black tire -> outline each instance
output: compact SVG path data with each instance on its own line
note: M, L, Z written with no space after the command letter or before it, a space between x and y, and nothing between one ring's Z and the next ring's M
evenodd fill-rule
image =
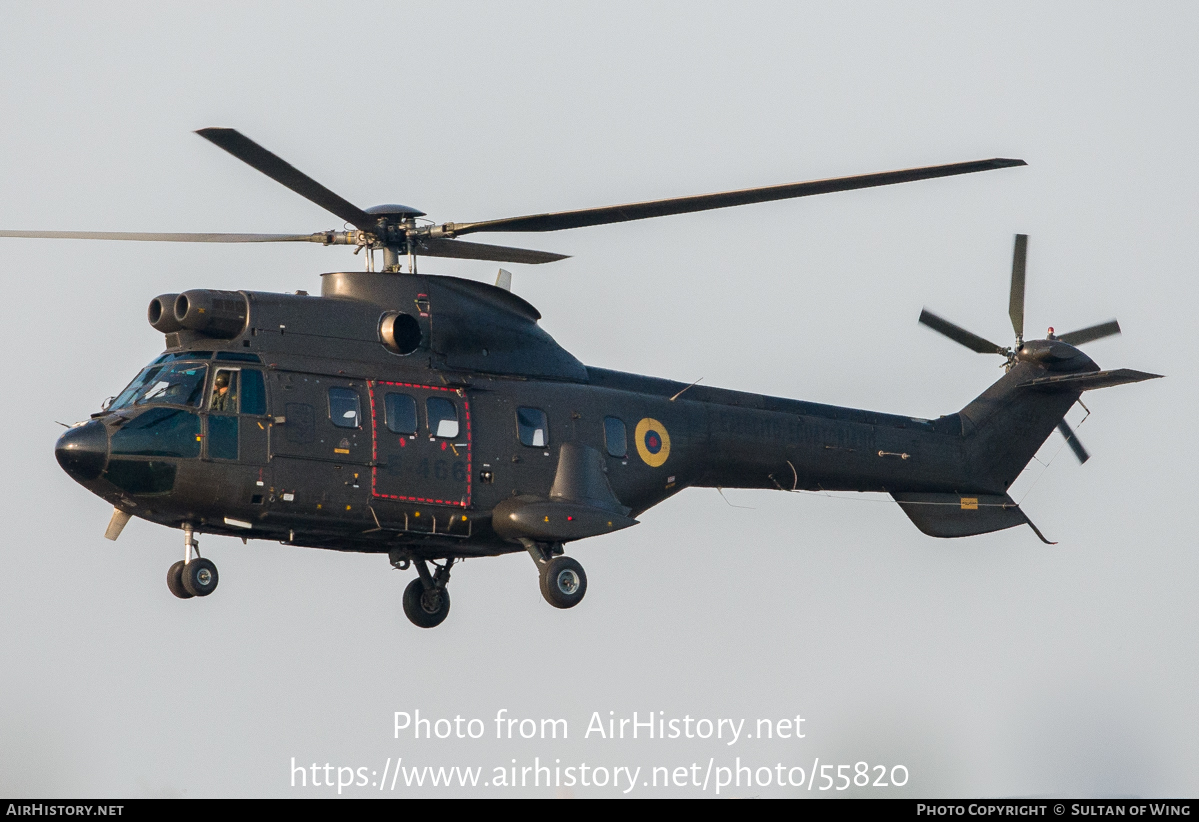
M586 593L587 583L586 575L580 563L568 556L560 556L552 559L542 567L540 581L541 593L548 603L557 608L564 609L573 607L581 601Z
M171 565L168 570L167 577L167 585L171 593L176 597L182 599L192 598L193 594L189 592L184 588L182 578L182 573L185 563L181 560Z
M444 588L427 590L419 577L412 580L405 589L403 597L403 607L405 614L414 625L424 628L431 628L440 625L448 616L450 605L448 590Z
M181 571L181 579L183 588L192 596L203 597L209 595L216 589L219 579L216 566L212 561L202 558L197 558L184 565Z

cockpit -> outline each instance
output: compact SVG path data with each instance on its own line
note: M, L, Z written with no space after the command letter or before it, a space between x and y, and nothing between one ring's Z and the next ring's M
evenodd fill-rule
M209 366L208 361L214 357L210 351L164 353L143 370L104 410L111 411L151 405L172 405L198 408L204 403L204 392ZM235 368L218 368L211 393L210 406L213 411L237 413L238 407L238 372ZM219 361L260 363L258 355L238 352L216 352L215 359Z
M145 368L133 382L113 401L108 410L114 411L130 407L154 404L165 404L197 407L202 403L208 365L192 362L174 362L176 363L156 364Z

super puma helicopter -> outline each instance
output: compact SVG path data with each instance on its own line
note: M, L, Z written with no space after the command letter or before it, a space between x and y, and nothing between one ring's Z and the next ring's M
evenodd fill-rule
M405 613L419 627L437 626L448 616L450 571L456 559L528 551L539 569L542 594L553 607L570 608L583 599L588 581L579 562L562 554L564 543L633 526L642 512L686 487L883 491L890 494L922 532L937 537L967 536L1030 523L1006 490L1056 426L1082 461L1087 456L1062 418L1086 390L1156 377L1132 370L1103 371L1075 346L1119 332L1115 321L1040 340L1022 339L1026 237L1017 235L1009 309L1017 341L1012 348L997 346L925 310L919 321L974 350L1006 357L1007 374L958 413L927 420L718 389L584 366L538 326L539 312L508 289L504 271L495 285L415 273L418 255L525 263L550 263L564 255L457 240L470 233L553 231L1025 165L1021 160L995 159L608 207L469 223L418 223L424 212L398 204L359 209L233 129L209 128L196 133L354 227L305 235L0 231L0 236L198 242L312 242L365 249L366 271L325 273L320 297L244 291L195 290L158 296L149 304L149 324L166 335L166 350L100 411L60 436L55 455L68 475L115 507L106 535L115 540L132 515L184 531L184 557L169 568L167 584L176 597L208 596L218 585L217 567L198 553L197 533L277 540L291 545L387 554L393 566L418 570L402 596ZM383 250L383 269L374 271L374 251Z

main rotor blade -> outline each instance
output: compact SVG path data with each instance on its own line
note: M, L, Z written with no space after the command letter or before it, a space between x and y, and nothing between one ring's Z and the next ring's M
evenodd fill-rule
M1064 419L1059 422L1057 427L1059 431L1065 438L1067 442L1080 464L1084 464L1089 458L1089 454L1079 440L1077 436Z
M1026 264L1028 235L1018 233L1015 238L1009 307L1009 313L1017 339L1023 340Z
M1120 334L1121 330L1116 319L1106 322L1057 336L1059 340L1075 346L1094 341L1109 336Z
M470 223L448 223L443 228L457 235L482 231L497 232L543 232L621 222L842 191L1026 165L1023 160L998 158L985 160L787 184L773 186L572 211L533 215Z
M147 241L184 242L226 243L302 242L325 242L328 235L324 233L299 235L289 234L196 233L117 232L67 231L20 231L0 230L0 237L27 238Z
M566 259L568 255L532 250L454 240L430 238L416 241L416 250L418 255L435 257L467 259L532 264L540 264Z
M1007 349L999 346L964 329L930 312L923 308L918 322L924 324L955 341L979 353L995 353L1004 355L1008 353Z
M277 156L235 130L228 128L205 128L194 132L300 195L360 229L366 231L373 231L376 226L376 218L342 198Z

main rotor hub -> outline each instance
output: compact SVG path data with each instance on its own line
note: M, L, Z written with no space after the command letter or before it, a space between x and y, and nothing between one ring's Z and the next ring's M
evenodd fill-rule
M364 209L367 214L398 218L402 221L422 216L426 216L426 213L417 209L403 205L397 204L381 204Z

